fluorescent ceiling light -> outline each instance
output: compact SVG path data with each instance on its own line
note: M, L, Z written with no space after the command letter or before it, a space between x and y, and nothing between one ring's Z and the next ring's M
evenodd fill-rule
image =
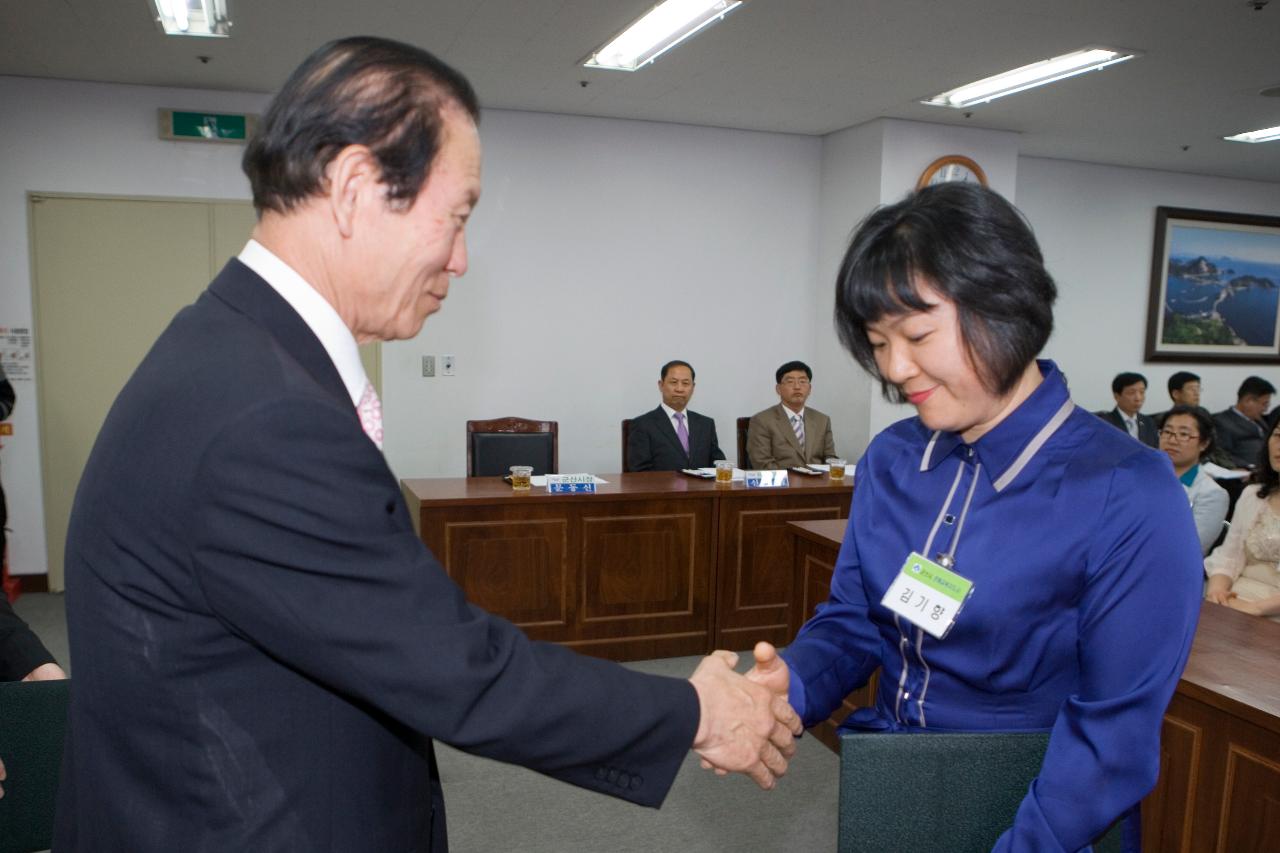
M1251 143L1267 142L1280 140L1280 126L1274 127L1236 134L1237 135L1222 137L1228 141L1233 141Z
M964 108L1090 71L1097 70L1142 55L1138 52L1098 47L1091 47L1021 67L939 94L921 102L927 104L957 108Z
M582 64L587 67L634 71L652 62L659 56L707 26L719 20L742 4L746 0L664 0L630 25L620 34L593 52Z
M232 24L228 14L228 0L151 0L155 13L156 22L166 34L182 36L213 37L229 37Z

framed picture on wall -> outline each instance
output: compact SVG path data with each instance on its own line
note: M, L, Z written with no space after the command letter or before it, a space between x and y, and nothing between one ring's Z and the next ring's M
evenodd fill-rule
M1157 207L1145 353L1146 361L1249 362L1280 363L1280 217L1274 217L1163 207Z

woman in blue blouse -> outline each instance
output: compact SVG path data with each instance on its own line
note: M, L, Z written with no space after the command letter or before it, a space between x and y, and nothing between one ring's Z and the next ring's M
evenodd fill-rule
M875 706L858 710L844 725L857 729L891 731L1052 731L1041 769L997 851L1073 851L1084 849L1151 789L1158 775L1160 723L1191 647L1200 601L1200 550L1187 499L1166 458L1073 404L1063 375L1051 361L1035 359L1050 335L1056 289L1029 228L1011 204L989 189L953 184L924 189L867 217L851 241L837 281L837 325L844 344L893 401L911 403L917 413L876 436L857 465L852 510L827 601L783 654L787 667L775 671L807 726L823 720L879 666L882 670ZM923 564L973 583L948 632L938 638L946 613L901 596Z

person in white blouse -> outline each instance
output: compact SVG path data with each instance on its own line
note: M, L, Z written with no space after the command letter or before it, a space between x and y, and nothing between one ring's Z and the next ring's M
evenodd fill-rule
M1191 506L1203 555L1207 555L1221 533L1229 508L1229 497L1226 491L1211 477L1201 469L1200 462L1212 448L1214 439L1213 422L1207 413L1197 407L1186 405L1176 405L1166 414L1159 436L1159 446L1170 458L1175 472L1186 490Z
M1206 600L1280 622L1280 476L1280 426L1271 431L1262 449L1255 472L1255 483L1246 488L1237 502L1231 527L1224 542L1204 563L1207 577Z

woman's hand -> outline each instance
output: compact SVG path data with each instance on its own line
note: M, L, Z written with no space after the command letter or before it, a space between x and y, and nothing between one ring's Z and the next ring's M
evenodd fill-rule
M1234 595L1231 591L1232 579L1226 575L1216 574L1209 577L1205 595L1205 599L1210 602L1221 605L1227 605L1229 601Z
M1257 602L1245 600L1238 597L1233 594L1226 603L1227 606L1245 613L1256 616L1261 615Z

